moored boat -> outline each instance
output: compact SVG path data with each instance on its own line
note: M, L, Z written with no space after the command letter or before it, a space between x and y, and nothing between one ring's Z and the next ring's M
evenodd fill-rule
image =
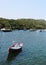
M22 49L23 43L16 43L12 45L9 49L9 53L17 53L21 51L22 51Z
M2 28L1 31L6 32L11 32L12 30L13 29L8 29Z

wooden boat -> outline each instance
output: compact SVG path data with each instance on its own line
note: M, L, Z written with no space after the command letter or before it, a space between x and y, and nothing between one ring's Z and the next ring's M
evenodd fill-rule
M16 43L12 45L9 49L9 53L17 53L23 50L22 49L23 44L21 43Z

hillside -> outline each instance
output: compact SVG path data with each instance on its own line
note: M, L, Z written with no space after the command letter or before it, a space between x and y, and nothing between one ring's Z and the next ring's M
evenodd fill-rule
M6 27L4 28L16 29L46 29L46 21L45 20L41 20L29 19L16 19L18 20L10 19L0 18L0 29Z

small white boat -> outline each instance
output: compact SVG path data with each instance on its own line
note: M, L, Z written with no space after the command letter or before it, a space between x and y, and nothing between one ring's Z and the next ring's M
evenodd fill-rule
M11 32L13 30L9 29L2 28L1 31L6 32Z
M12 45L9 49L9 53L13 53L20 52L22 49L23 43L16 43Z

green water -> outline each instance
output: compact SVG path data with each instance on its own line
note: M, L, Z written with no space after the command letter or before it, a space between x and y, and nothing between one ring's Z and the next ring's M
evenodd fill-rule
M1 32L0 30L0 65L46 65L46 32L30 32L29 30L25 31L21 30L15 30L17 31L7 32ZM18 42L22 42L23 43L23 47L21 52L19 54L13 55L9 55L8 50L9 47L13 44L12 41Z

